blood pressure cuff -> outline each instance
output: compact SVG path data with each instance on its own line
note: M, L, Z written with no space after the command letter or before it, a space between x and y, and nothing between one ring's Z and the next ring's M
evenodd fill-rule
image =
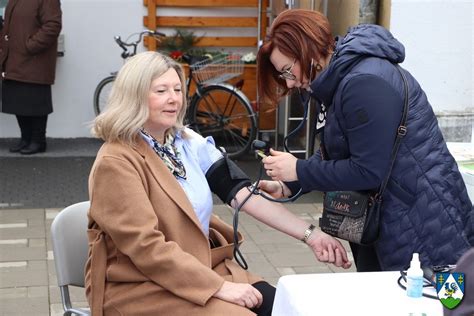
M250 179L233 161L226 157L225 157L215 162L208 170L206 173L206 178L212 192L218 196L223 202L230 205L230 203L240 189L247 186L251 185Z

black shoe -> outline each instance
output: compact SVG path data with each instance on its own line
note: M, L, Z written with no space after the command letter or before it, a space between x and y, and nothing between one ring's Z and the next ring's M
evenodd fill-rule
M46 150L46 143L44 142L40 143L32 142L26 147L20 150L20 153L24 155L28 155L45 152Z
M15 153L19 152L23 149L27 147L27 146L31 143L23 139L21 139L20 142L13 146L9 148L9 151L13 153Z

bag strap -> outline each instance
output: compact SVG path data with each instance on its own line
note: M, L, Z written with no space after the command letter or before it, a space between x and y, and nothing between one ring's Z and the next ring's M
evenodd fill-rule
M395 159L397 155L402 139L407 133L407 123L406 125L408 110L408 83L406 77L404 73L399 65L395 65L402 78L404 85L404 107L400 124L397 130L397 136L391 152L391 158L390 167L386 176L384 180L381 185L379 190L375 197L376 200L380 200L387 185L394 165Z
M392 148L391 155L390 167L387 174L373 200L380 200L387 185L393 168L394 164L402 139L407 133L407 124L406 124L408 112L408 83L405 75L401 69L400 65L395 65L402 78L404 85L404 106L400 124L397 130L397 135L394 144ZM323 141L324 141L324 126L321 132L321 144L320 149L323 160L326 160L327 155Z

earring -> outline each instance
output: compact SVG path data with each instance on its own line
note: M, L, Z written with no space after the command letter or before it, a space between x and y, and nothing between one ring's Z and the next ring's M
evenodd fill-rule
M319 72L322 70L322 65L318 63L317 63L315 67L316 71Z

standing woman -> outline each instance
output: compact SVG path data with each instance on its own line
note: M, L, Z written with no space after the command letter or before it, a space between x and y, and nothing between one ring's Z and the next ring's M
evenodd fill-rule
M319 12L304 10L287 10L279 15L273 23L267 40L258 52L258 85L262 97L276 102L279 98L296 90L307 93L322 104L319 117L325 117L324 133L322 138L323 160L320 151L308 159L298 159L291 154L272 150L271 155L263 160L268 175L274 180L284 181L286 195L295 194L300 187L304 193L313 190L326 191L377 190L388 173L392 149L404 107L404 84L397 67L405 58L404 46L385 28L375 25L361 25L351 28L345 36L333 39L327 18ZM426 94L412 75L400 68L407 78L408 98L407 134L402 141L383 198L379 240L371 247L350 243L358 271L399 270L407 267L414 252L418 252L423 266L453 264L474 244L473 221L473 208L455 160L449 152ZM268 181L261 184L262 189L275 194L282 191L278 181Z
M0 63L2 78L2 113L15 114L21 131L21 141L10 148L10 152L19 152L23 154L33 154L46 151L46 128L48 114L53 112L51 87L55 79L55 74L57 51L57 41L62 25L62 14L59 0L9 0L5 12L4 23L0 38Z

